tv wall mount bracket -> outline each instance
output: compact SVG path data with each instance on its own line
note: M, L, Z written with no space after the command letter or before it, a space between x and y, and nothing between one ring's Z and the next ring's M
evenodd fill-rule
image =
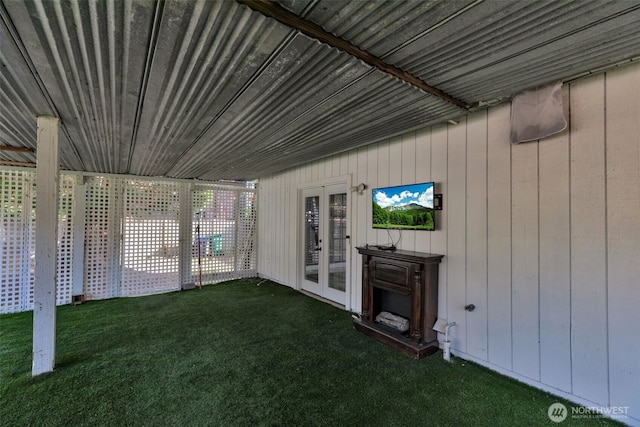
M443 195L441 194L434 194L433 207L434 210L442 210L443 208Z

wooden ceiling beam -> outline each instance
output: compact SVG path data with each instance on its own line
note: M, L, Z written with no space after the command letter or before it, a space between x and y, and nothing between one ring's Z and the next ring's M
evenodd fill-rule
M34 153L34 150L30 148L24 147L3 146L2 146L0 146L0 151L23 152L21 153Z
M36 167L37 163L33 162L14 161L10 160L6 160L0 159L0 165L12 166L29 167ZM60 165L60 169L65 170L67 169L62 165Z
M236 0L239 4L244 4L252 9L276 20L281 23L297 30L306 35L347 53L384 72L392 75L432 95L442 99L467 111L468 105L443 91L428 84L418 77L410 73L385 62L373 54L354 45L350 42L327 31L319 25L301 17L291 12L280 5L269 0Z
M31 167L35 167L37 163L30 162L14 161L8 160L4 160L0 159L0 165L16 166Z

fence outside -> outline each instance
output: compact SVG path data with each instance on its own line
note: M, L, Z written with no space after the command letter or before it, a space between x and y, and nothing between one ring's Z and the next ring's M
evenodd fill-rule
M250 184L216 184L110 176L86 176L62 173L60 178L57 271L57 305L71 304L74 295L82 294L88 300L153 294L178 290L187 284L212 283L229 279L256 276L256 236L257 190ZM0 170L0 314L33 310L35 207L36 199L35 172L27 169L6 168ZM83 251L74 250L75 245L83 245Z

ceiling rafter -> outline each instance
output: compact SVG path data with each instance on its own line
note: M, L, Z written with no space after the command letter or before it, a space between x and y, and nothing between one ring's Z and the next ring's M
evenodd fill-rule
M22 147L6 146L2 145L4 146L0 146L0 151L23 152L21 153L34 153L34 150L30 148L26 147Z
M418 77L406 71L387 63L371 53L356 46L350 42L327 31L319 25L300 16L269 0L235 0L239 3L243 4L258 12L294 29L306 35L347 53L378 69L410 84L429 94L437 97L465 110L470 106L438 88L431 86Z

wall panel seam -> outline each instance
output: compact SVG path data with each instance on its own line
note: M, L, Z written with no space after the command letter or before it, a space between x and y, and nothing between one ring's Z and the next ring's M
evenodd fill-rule
M568 90L568 114L569 118L568 129L568 184L569 200L568 204L569 210L568 214L569 216L569 265L568 267L569 273L569 344L570 370L569 375L570 393L574 394L573 373L573 321L573 310L572 303L573 299L572 290L573 281L572 244L572 208L573 206L571 202L573 198L572 189L572 150L572 130L571 89L572 85L569 83Z
M608 105L607 84L608 73L605 72L602 79L603 85L604 109L603 107L603 151L604 169L603 173L604 177L604 210L605 214L604 223L604 240L605 244L604 257L604 267L605 287L604 291L605 305L605 327L606 335L605 339L606 351L606 362L607 404L611 403L610 370L611 372L610 359L609 330L609 297L608 293L609 289L609 238L608 233L609 229L608 216L608 174L607 139L608 131L607 124L607 109Z

